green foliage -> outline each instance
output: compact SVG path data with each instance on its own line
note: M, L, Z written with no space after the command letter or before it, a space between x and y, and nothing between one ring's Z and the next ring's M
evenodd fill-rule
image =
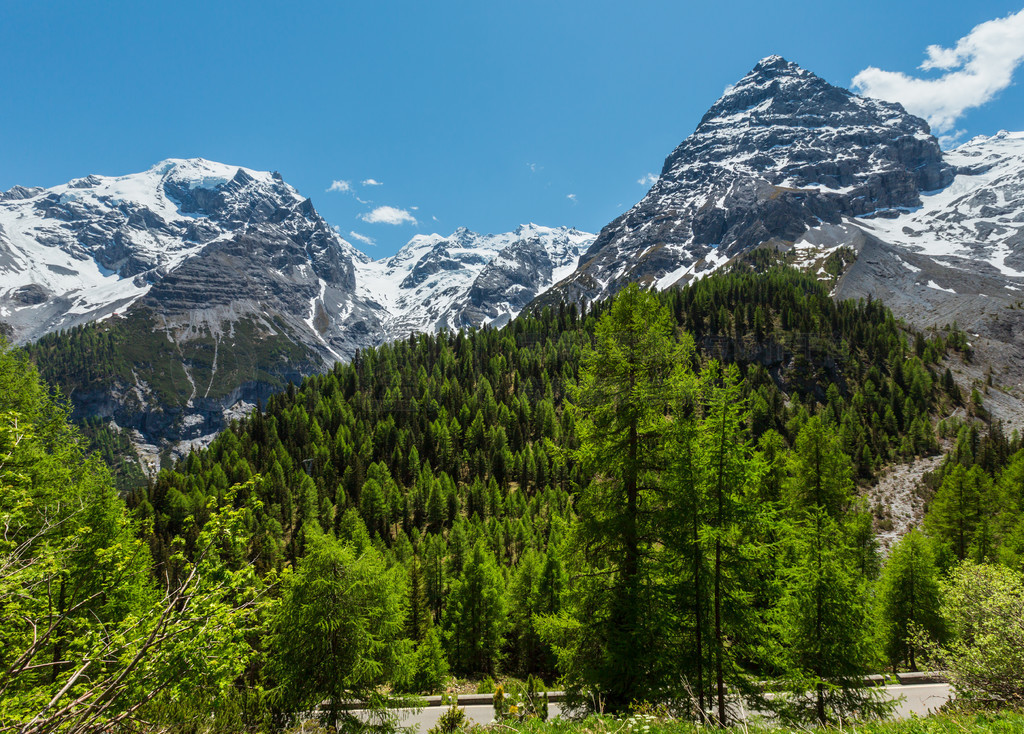
M985 537L976 538L976 533L983 516L983 500L991 491L991 479L978 464L968 469L958 463L946 474L931 506L926 525L929 532L939 546L941 556L946 563L964 560L970 556L981 555L980 560L985 560L986 549L977 547L975 540L985 543Z
M949 628L950 642L940 653L940 662L947 667L958 698L969 704L989 704L996 702L1018 708L1024 707L1024 574L997 565L977 564L967 561L956 567L942 588L942 614Z
M786 569L784 591L779 605L777 623L787 659L791 696L779 698L777 711L786 720L823 725L831 721L858 719L886 711L878 690L864 683L863 676L875 669L877 659L867 606L865 590L850 568L848 548L844 546L841 526L819 506L815 506L792 529L786 541L795 562Z
M444 626L448 642L450 664L457 673L493 673L501 656L507 615L505 603L503 580L493 555L486 548L482 540L478 540L467 558L460 576L453 582L444 616Z
M494 711L495 719L500 720L508 714L509 705L505 695L504 686L500 685L494 686L491 680L491 686L487 686L493 689L492 702L492 706ZM487 691L477 691L484 694Z
M926 536L914 529L893 546L879 582L877 592L878 609L881 619L881 632L883 649L894 671L902 664L908 666L911 671L917 671L918 646L915 642L915 635L924 634L933 641L943 639L943 620L939 613L940 597L937 565Z
M814 417L805 424L795 443L786 490L789 520L784 529L783 544L788 559L782 573L782 594L776 614L776 622L785 655L791 695L779 697L777 711L785 719L805 723L815 721L822 725L832 721L861 718L886 711L876 690L864 684L863 676L875 669L878 660L868 612L867 579L858 575L846 524L852 487L848 460L839 447L839 439Z
M395 690L402 693L434 694L442 691L449 674L449 667L443 648L441 635L436 627L431 627L419 642L411 660L411 676L408 680L396 679L394 683Z
M452 734L463 729L468 721L464 709L457 706L457 703L453 703L439 718L438 722L435 726L428 730L428 734Z
M579 627L573 651L562 656L563 664L572 661L565 673L576 690L598 690L605 694L610 710L622 710L635 700L643 700L658 682L654 668L662 658L658 645L660 617L652 611L654 583L651 552L655 539L651 509L660 479L659 469L664 463L664 439L669 427L668 412L678 371L689 359L691 350L676 345L669 313L651 294L631 285L620 294L607 314L597 324L594 349L585 352L578 390L574 394L581 460L598 475L582 493L577 504L578 519L570 546L580 551L574 570L579 578L570 598Z
M286 711L308 710L325 700L324 717L327 724L336 725L342 715L341 703L347 699L366 700L377 706L384 705L378 694L378 686L392 679L402 661L403 647L397 644L403 625L402 600L404 593L404 579L400 568L387 569L380 554L369 548L357 556L351 545L322 534L314 534L294 574L286 577L280 605L272 621L267 645L271 676L275 683L272 694L276 702Z
M0 727L23 731L107 731L123 722L133 722L183 697L210 710L245 667L253 651L246 640L261 604L258 596L262 585L244 561L243 517L249 510L207 508L207 525L196 535L194 553L185 559L179 542L171 546L162 586L151 583L151 558L101 462L86 456L80 437L67 423L65 408L51 399L24 356L0 346L0 525L6 529L0 542L0 721Z
M790 477L785 486L787 506L797 516L807 513L819 512L835 520L845 516L852 498L853 486L851 467L849 458L842 450L838 436L825 425L818 415L809 419L797 436L791 458Z
M746 722L718 730L728 734L792 734L805 731L822 732L850 731L859 734L1016 734L1024 729L1024 714L1009 712L985 712L976 714L936 714L926 717L916 717L900 721L878 721L860 722L840 727L802 728ZM658 714L645 713L641 711L626 718L595 715L579 720L533 718L517 723L515 729L522 734L613 734L618 731L627 734L697 734L709 730L703 725Z

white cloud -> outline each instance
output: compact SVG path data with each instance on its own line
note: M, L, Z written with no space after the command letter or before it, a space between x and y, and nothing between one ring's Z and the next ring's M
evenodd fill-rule
M957 120L969 109L986 103L1011 84L1013 72L1024 60L1024 9L1016 14L982 23L958 41L952 49L931 44L926 51L927 57L919 68L924 71L943 71L940 77L928 79L916 78L900 72L885 71L874 67L866 68L853 78L853 87L858 93L901 103L908 111L926 118L937 133L946 133L953 130Z
M641 185L648 186L652 185L659 179L656 175L652 173L647 173L639 179L638 178L637 183Z
M341 180L334 180L326 191L331 192L335 192L347 193L352 191L351 183L349 181Z
M543 168L536 163L526 163L527 166L533 174L539 170L543 170L541 169Z
M577 203L577 195L573 193L569 193L571 194L567 194L566 198L573 202L574 204Z
M362 181L361 184L363 186L378 186L383 185L382 182L376 180L372 178L369 178Z
M376 246L376 241L372 238L354 231L350 231L349 236L356 240L365 244L369 246Z
M376 208L370 212L360 215L360 219L368 223L383 223L395 225L407 224L417 224L417 220L413 217L411 213L405 210L389 206L382 206Z

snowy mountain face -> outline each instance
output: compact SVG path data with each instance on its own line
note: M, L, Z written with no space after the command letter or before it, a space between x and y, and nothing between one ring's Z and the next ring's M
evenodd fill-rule
M973 343L1003 385L1019 390L1024 377L1024 231L1024 133L1001 132L993 137L980 137L946 153L945 160L957 170L954 180L943 189L921 193L920 204L885 216L852 218L844 222L845 236L822 238L824 226L810 230L795 246L816 258L836 245L851 245L859 256L836 286L836 297L880 297L897 315L922 328L957 323L971 333Z
M391 340L415 331L421 332L505 324L538 296L576 269L581 253L594 241L594 235L567 228L551 228L528 224L508 233L481 235L462 228L446 238L438 235L417 236L391 258L357 264L357 290L361 299L379 307L383 315L383 331Z
M954 176L954 166L946 163L925 122L906 113L901 106L852 94L775 55L763 60L712 106L693 133L667 157L661 175L642 201L603 229L583 258L580 269L548 298L593 299L613 293L630 280L665 288L714 269L737 254L767 241L792 242L810 227L857 216L920 205L920 192L946 187Z
M141 300L170 315L191 309L199 301L204 309L249 302L243 310L259 313L279 310L259 305L269 292L297 289L303 294L288 295L283 311L314 312L318 296L323 310L333 316L341 315L351 302L354 285L353 262L366 259L325 224L309 203L277 175L195 159L165 161L142 173L119 177L91 176L49 189L15 188L0 196L0 318L11 326L17 341L27 341L57 330L103 318ZM226 254L241 249L244 258L272 266L267 271L254 267L240 276L222 268ZM227 281L225 288L195 280L199 262L206 262L214 281ZM180 298L190 279L203 288L197 289L192 302ZM216 331L222 319L209 311L204 319ZM329 289L333 301L319 294Z
M195 159L165 161L143 173L120 177L91 176L49 189L16 187L0 195L0 319L12 327L17 341L29 341L54 331L104 318L138 302L193 328L198 320L215 329L243 313L280 315L328 361L349 358L355 349L424 331L504 323L555 282L571 272L595 236L570 229L523 225L510 233L479 235L463 228L446 237L437 234L416 236L393 257L373 262L338 235L280 175Z
M992 137L978 137L946 154L946 161L955 167L957 174L950 186L922 195L920 206L890 218L863 222L861 226L885 241L948 263L982 269L1012 277L1024 277L1024 133L1002 132Z
M275 174L194 159L165 161L142 173L118 177L90 176L48 189L16 187L0 195L0 327L20 343L95 320L129 333L127 341L151 343L164 361L173 355L176 365L148 365L102 389L81 390L72 396L80 415L104 415L139 431L140 442L156 445L203 439L221 428L236 403L252 405L283 385L349 357L361 349L421 331L505 323L552 284L574 270L594 236L567 229L524 225L507 234L480 235L461 228L450 236L419 235L392 258L374 262L347 243L317 213L310 202Z

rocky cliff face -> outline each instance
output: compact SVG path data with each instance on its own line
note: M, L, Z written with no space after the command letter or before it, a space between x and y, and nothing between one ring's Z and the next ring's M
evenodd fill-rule
M858 96L834 85L775 55L761 61L711 107L694 132L669 155L658 180L641 202L603 229L581 261L580 268L546 298L594 299L613 293L630 280L665 288L718 266L739 253L766 242L791 243L810 227L854 217L920 205L920 192L948 186L955 168L947 163L924 121L905 112L901 106Z

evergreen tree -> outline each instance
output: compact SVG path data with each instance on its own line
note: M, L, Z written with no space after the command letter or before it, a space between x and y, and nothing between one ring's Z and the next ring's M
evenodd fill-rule
M656 539L651 520L660 484L669 408L673 401L674 374L688 361L691 351L676 344L669 312L652 295L631 284L619 294L595 328L595 346L584 355L579 387L574 396L583 461L598 474L580 496L573 548L581 551L576 560L577 581L570 596L577 627L561 644L562 658L569 684L577 692L597 690L610 710L623 710L634 702L647 699L663 678L658 669L666 662L659 652L664 637L658 627L666 621L654 599L655 572L649 553Z
M935 496L926 518L925 526L929 536L933 537L938 545L940 563L945 566L967 558L975 539L975 533L982 518L982 505L991 482L981 467L977 465L968 468L956 463L945 476Z
M404 579L400 565L388 569L381 555L368 548L357 557L352 546L320 533L310 538L309 546L294 575L287 581L279 607L272 621L267 647L271 673L276 683L271 695L285 711L310 710L325 700L324 722L335 727L342 717L342 703L347 700L365 700L378 707L384 704L378 691L381 684L391 679L401 663L402 647L397 643L403 628Z
M880 710L878 692L864 686L863 676L870 672L877 659L866 608L866 582L858 579L852 562L854 557L844 526L852 488L850 460L840 449L839 440L816 416L807 421L796 438L786 488L789 520L784 541L787 557L783 571L782 595L776 616L777 632L786 652L793 697L780 699L779 712L798 721L817 721L821 726L837 718L845 719Z
M913 638L917 631L924 632L933 640L941 640L943 628L940 612L940 595L937 569L930 545L921 532L914 529L893 546L878 585L877 600L882 627L882 642L887 657L894 670L901 664L906 664L912 672L917 670L917 652Z
M745 488L756 465L751 459L744 426L746 403L741 398L738 369L733 365L720 373L718 363L711 363L702 376L706 415L700 425L701 447L708 505L699 539L711 560L714 668L717 705L716 719L722 727L727 724L726 679L736 683L737 654L742 650L740 630L749 610L749 595L744 589L756 571L741 548L744 538L742 511Z
M820 507L814 507L804 519L794 524L787 540L793 562L785 569L783 593L777 615L779 635L788 657L791 697L778 699L779 711L785 718L804 723L815 722L824 726L831 721L846 720L878 712L881 702L877 690L865 684L864 679L877 660L866 607L864 589L849 566L849 551L843 544L841 526Z
M407 637L417 642L424 640L427 632L432 628L432 618L427 593L427 587L419 557L414 555L409 563L406 626Z
M479 673L493 674L500 659L503 645L507 614L504 596L504 584L493 554L487 549L483 540L477 540L465 562L461 575L453 582L444 615L444 627L448 642L449 660L455 671L462 674Z

